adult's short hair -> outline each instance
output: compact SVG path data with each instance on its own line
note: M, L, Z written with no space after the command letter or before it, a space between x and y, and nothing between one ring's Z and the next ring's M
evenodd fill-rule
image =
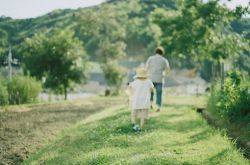
M155 53L162 55L164 55L165 51L164 53L164 48L162 47L157 47L155 51Z

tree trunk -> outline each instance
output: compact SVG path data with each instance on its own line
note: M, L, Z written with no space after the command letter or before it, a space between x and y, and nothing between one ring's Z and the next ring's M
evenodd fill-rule
M222 61L220 65L221 66L220 69L220 75L221 77L220 76L221 80L221 92L223 92L224 88L224 64Z
M64 84L64 99L67 100L67 88Z
M213 61L212 68L212 77L211 90L212 94L213 93L215 89L216 81L220 76L220 72L221 68L220 67L220 63L218 59L217 61Z
M212 86L211 88L213 89L211 89L213 93L213 90L215 90L216 79L220 78L220 82L221 92L223 92L224 88L224 63L219 61L220 60L216 61L216 62L212 64Z
M211 88L212 96L213 94L213 93L215 89L214 90L215 86L215 81L216 77L215 79L216 75L216 70L215 72L216 68L216 65L214 61L213 60L212 67L212 75Z

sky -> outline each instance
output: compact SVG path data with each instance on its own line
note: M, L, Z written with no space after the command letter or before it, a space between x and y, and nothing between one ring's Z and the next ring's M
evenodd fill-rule
M231 0L229 3L228 0L221 0L222 5L223 3L227 5L228 7L232 9L236 7L234 6L242 5L243 6L247 6L249 4L250 0Z
M80 7L86 7L90 6L97 5L105 1L106 0L0 0L0 16L6 16L11 17L17 19L28 18L32 18L40 16L50 12L56 9L64 9L68 8L72 9L76 9Z
M106 0L0 0L0 16L8 16L16 19L31 18L37 17L43 15L52 11L56 9L65 9L67 8L76 9L80 7L86 7L90 6L97 5L105 1ZM230 8L234 8L235 6L240 4L244 6L248 4L249 0L231 0L231 3L226 0L221 0L223 4L224 2ZM203 1L207 1L209 0L205 0Z

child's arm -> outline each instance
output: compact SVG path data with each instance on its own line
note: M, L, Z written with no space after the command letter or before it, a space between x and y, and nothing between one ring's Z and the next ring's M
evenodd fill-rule
M166 76L170 74L170 66L168 60L165 59L165 68L163 72L163 75Z
M154 88L154 86L151 80L149 80L150 90L150 92L153 92Z
M132 84L130 82L129 84L125 92L126 92L127 95L130 96L132 95Z

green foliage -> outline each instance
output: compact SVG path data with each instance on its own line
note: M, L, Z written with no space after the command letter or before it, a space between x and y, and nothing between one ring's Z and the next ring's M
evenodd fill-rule
M199 65L196 60L202 60L206 59L219 60L241 54L247 45L248 41L242 40L242 36L249 37L249 19L240 19L239 15L243 8L238 8L237 11L231 11L219 5L217 1L209 1L207 4L200 0L110 0L103 4L89 8L85 8L74 10L56 10L43 16L32 19L15 20L7 17L0 17L0 66L6 57L10 43L13 47L13 56L26 64L23 52L17 51L26 38L31 38L39 34L56 29L70 29L76 33L73 35L83 42L86 53L90 55L92 60L97 60L103 63L112 59L117 60L127 53L130 57L136 55L143 56L147 56L152 54L157 45L164 45L166 54L172 56L170 59L172 64L176 61L177 65L181 67L193 67ZM240 65L249 72L249 68L247 64L248 56L244 53L238 60ZM61 86L57 90L61 92L65 89ZM36 72L42 78L43 73ZM52 31L49 36L53 36ZM181 57L181 60L175 57ZM239 35L234 33L235 30ZM233 30L231 29L232 24Z
M9 103L8 98L7 83L4 78L0 77L0 106L7 105Z
M244 19L239 19L232 22L232 26L233 30L245 37L245 38L249 40L250 38L250 19L248 18L242 18ZM237 59L236 60L236 64L233 65L235 65L239 68L248 73L249 76L250 74L250 64L249 66L250 60L250 52L244 51L246 52L241 53Z
M89 33L89 30L95 31L96 30L100 30L103 35L111 35L114 37L123 35L123 41L125 41L128 46L126 51L130 53L129 55L133 55L137 52L139 54L150 44L154 44L154 31L151 31L150 25L148 19L148 14L156 8L172 8L176 5L174 0L153 0L148 1L134 0L122 0L124 1L115 0L94 7L74 10L67 9L63 10L57 10L40 17L32 19L15 20L10 18L0 17L0 34L3 34L0 41L8 44L0 45L1 48L8 47L9 42L13 47L13 52L27 37L30 38L35 34L48 29L62 29L69 28L76 32L76 36L82 40L85 44L85 48L88 54L95 55L95 51L98 46L98 42L99 38L91 33ZM91 20L86 23L85 19ZM84 34L82 28L86 29ZM101 26L97 26L102 22L103 22ZM81 24L79 27L78 20ZM17 54L21 59L21 55Z
M217 89L216 91L213 91L208 103L208 109L216 114L223 119L227 121L234 122L242 122L249 123L250 121L250 95L249 90L250 84L246 87L242 85L241 80L242 82L242 76L240 72L236 70L237 71L233 71L229 72L227 77L225 80L224 88L223 92L221 92Z
M124 43L123 41L126 35L125 26L124 22L127 22L127 12L121 8L126 6L122 5L118 5L116 6L110 5L103 5L103 6L93 13L92 9L87 9L83 11L81 11L77 16L76 14L77 23L76 27L80 29L82 37L86 42L87 47L89 46L98 49L98 50L91 50L91 54L97 54L99 49L101 52L104 46L105 49L107 44L111 49L110 44L112 43L116 44L116 42L125 44ZM119 56L122 54L117 54L114 52L110 52L113 53L109 56ZM112 50L116 49L117 51L121 48L119 47L112 46ZM100 57L102 56L102 53L99 53ZM121 49L122 52L125 49ZM121 12L116 12L116 11L120 11ZM109 55L108 53L106 56ZM95 45L94 47L92 46Z
M0 88L0 106L7 105L8 103L8 92L6 87L1 85Z
M125 70L117 65L117 63L113 62L110 62L103 64L101 67L104 73L104 75L106 79L108 85L112 87L115 87L114 93L115 95L119 94L119 92L121 88L123 80L123 79L126 75L126 74Z
M118 41L114 43L111 42L107 40L103 41L102 41L99 46L100 49L99 52L100 55L99 62L103 63L107 63L111 60L114 60L119 58L120 57L125 56L125 51L124 53L126 46L124 42L122 42Z
M250 18L242 18L244 19L239 19L232 22L231 24L234 31L245 36L245 37L249 39L250 37Z
M18 76L20 77L13 77L11 81L8 82L7 89L8 87L9 103L12 104L17 104L32 103L36 101L40 92L42 91L41 83L37 81L33 78L29 77L24 77Z
M119 89L121 86L124 75L122 69L114 62L118 59L125 55L125 51L126 45L124 41L123 41L126 35L125 25L122 24L122 22L127 22L127 15L126 11L117 13L116 10L121 10L122 5L112 6L104 5L103 8L100 8L99 11L93 14L91 10L87 10L82 13L79 17L79 25L81 28L82 33L85 37L94 36L92 39L92 44L94 43L97 49L96 54L99 57L98 60L101 64L101 67L108 85L115 88L115 94L119 94Z
M26 72L28 71L29 74L38 78L38 79L42 79L42 77L46 77L45 87L50 88L55 91L65 94L65 99L67 99L67 89L74 83L79 83L86 80L86 63L87 58L84 52L83 45L81 41L74 37L74 32L67 30L62 31L58 30L54 30L56 31L41 33L37 34L31 38L26 39L25 43L22 46L20 53L23 55L25 64Z
M185 59L192 59L199 60L208 59L219 60L228 58L230 56L237 55L247 49L247 43L242 37L235 33L231 31L230 22L235 18L233 13L229 10L220 6L217 1L211 1L204 3L199 0L187 0L183 1L179 1L178 10L172 10L156 9L152 14L152 22L158 25L162 30L162 45L164 45L167 52L174 56L181 57ZM193 58L188 58L189 55Z
M241 71L245 71L250 77L250 64L249 66L250 62L250 53L245 52L245 53L239 55L239 56L236 60L236 61L235 65L239 68L243 70Z
M74 10L67 9L63 10L56 10L38 18L30 19L15 20L7 17L0 17L0 50L8 47L9 41L13 48L13 52L27 37L30 38L35 34L48 29L65 29L69 28L76 32L76 36L82 40L85 44L85 48L88 54L90 54L93 59L99 58L95 56L98 48L98 43L100 39L91 33L89 33L90 28L93 31L100 30L103 34L108 33L108 35L117 33L119 36L123 35L123 41L127 44L126 52L130 55L139 55L144 54L149 55L154 50L155 46L161 42L161 29L163 29L164 33L163 37L170 36L176 37L176 32L180 32L182 34L190 34L190 36L195 36L198 38L187 37L183 37L185 44L191 43L197 40L199 46L199 33L201 36L204 32L210 30L205 27L208 23L212 29L218 27L220 20L226 12L226 10L216 10L219 8L218 4L212 1L206 5L202 5L201 1L187 0L183 6L184 1L166 0L111 0L106 3L93 7ZM167 24L159 27L163 27L159 30L159 28L152 24L152 19L149 15L161 9L166 12L175 12L180 13L183 7L186 20L183 19L183 23L174 21L172 16L166 15L165 19L171 21ZM249 20L245 20L238 24L233 24L234 30L241 33L248 31ZM172 55L172 48L181 44L170 44L174 47L170 47L167 39L165 48L166 50L171 49L167 53ZM187 55L182 53L176 53L175 55L180 56ZM160 20L165 17L158 17L156 18ZM18 54L17 55L20 59L22 55ZM97 26L102 22L102 26ZM225 22L227 19L221 19ZM176 38L176 41L180 39L182 38ZM165 32L169 30L169 34ZM183 50L185 50L185 46L183 46ZM81 26L78 26L80 21ZM180 28L187 28L183 30ZM194 43L195 47L198 45ZM89 21L83 21L89 19ZM197 53L200 57L200 53Z
M227 75L229 79L227 80L228 82L229 85L230 83L235 86L240 86L241 82L242 76L241 72L238 70L232 70L234 71L229 71L227 74Z

